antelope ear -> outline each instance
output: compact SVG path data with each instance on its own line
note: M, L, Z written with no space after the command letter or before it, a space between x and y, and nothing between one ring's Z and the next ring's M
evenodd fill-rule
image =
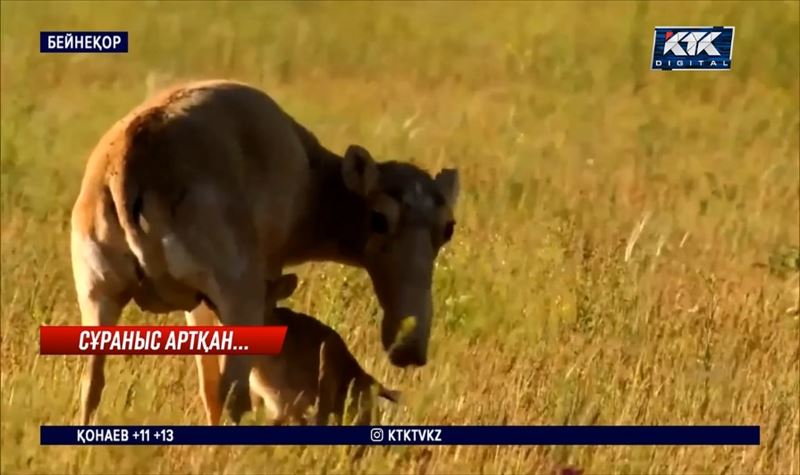
M444 169L438 173L434 179L437 186L444 197L446 202L451 209L455 208L455 204L457 200L459 191L459 175L457 169Z
M298 278L296 274L285 274L270 283L268 294L277 301L285 299L291 296L298 286Z
M378 187L378 167L368 151L362 147L357 145L350 145L345 153L342 165L342 177L347 188L351 191L365 197L371 194Z

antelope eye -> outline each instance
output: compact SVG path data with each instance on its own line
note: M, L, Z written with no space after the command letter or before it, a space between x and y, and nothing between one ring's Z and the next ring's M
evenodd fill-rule
M380 212L372 210L370 214L370 227L371 231L376 233L383 234L388 233L389 229L389 224L388 219L386 215Z
M452 237L454 232L455 221L450 220L446 223L444 228L443 233L444 242L448 242Z

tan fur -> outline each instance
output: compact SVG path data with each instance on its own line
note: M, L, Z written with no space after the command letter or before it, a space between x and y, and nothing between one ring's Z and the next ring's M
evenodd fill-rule
M378 414L374 404L375 395L397 402L400 393L386 388L363 370L338 333L312 317L280 307L275 309L276 323L288 327L282 351L279 355L258 357L255 361L250 377L251 397L254 402L263 402L277 424L292 422L305 424L308 411L318 402L317 414L313 420L316 425L347 422L365 425L373 421L373 414ZM273 283L270 292L275 300L288 297L297 284L296 275L290 274ZM345 405L349 397L351 404Z
M447 221L452 221L455 187L448 188L412 165L395 162L375 163L365 149L352 145L342 157L329 151L264 93L240 82L219 80L190 83L163 91L136 108L105 133L88 159L81 190L72 212L71 250L76 291L84 325L114 325L130 299L144 310L161 313L184 309L188 323L254 325L264 322L264 281L279 277L284 266L315 260L331 260L368 269L385 314L383 344L387 347L402 313L418 314L426 323L421 331L389 353L397 366L424 362L431 314L430 287L434 257L446 239L439 238ZM222 395L231 395L230 410L235 423L246 409L251 357L238 355L227 359L221 372L217 358L198 356L198 374L209 423L218 424ZM104 356L91 356L83 376L80 423L88 423L98 404L104 384ZM393 215L392 233L378 235L370 230L370 209L389 193L402 209ZM437 195L442 203L434 210L419 206L421 195ZM422 190L412 196L412 203L399 204L405 190Z

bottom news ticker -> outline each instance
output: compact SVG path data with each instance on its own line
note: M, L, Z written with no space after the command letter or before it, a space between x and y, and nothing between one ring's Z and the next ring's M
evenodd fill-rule
M760 445L760 426L755 426L46 426L40 426L40 445Z

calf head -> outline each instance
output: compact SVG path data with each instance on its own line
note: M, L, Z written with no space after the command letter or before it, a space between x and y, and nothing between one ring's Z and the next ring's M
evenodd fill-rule
M362 265L369 273L376 295L383 310L382 331L382 343L393 365L400 367L425 365L432 320L432 282L434 262L440 250L452 237L455 224L453 212L458 194L458 172L452 169L444 169L434 177L412 164L392 161L376 163L365 149L352 144L346 152L342 166L343 181L348 189L362 197L367 207L361 226L365 242L360 260Z
M296 274L291 273L287 274L284 274L276 279L268 281L267 285L266 294L267 303L272 304L281 300L288 299L295 291L298 285L298 278Z
M266 304L266 309L271 309L279 315L284 315L294 313L286 308L276 308L277 302L281 300L288 299L294 292L298 285L298 278L296 274L282 274L278 279L268 280L265 294ZM269 324L274 321L269 315L269 311L265 311L264 318L264 325Z

